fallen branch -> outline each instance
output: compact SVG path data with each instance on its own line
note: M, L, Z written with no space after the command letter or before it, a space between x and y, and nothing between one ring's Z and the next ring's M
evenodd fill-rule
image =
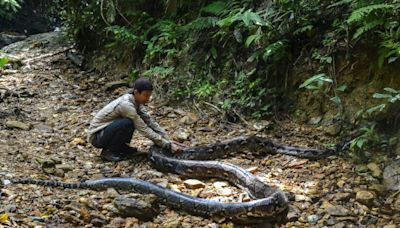
M55 52L42 55L27 59L21 61L22 64L24 65L28 65L33 62L36 61L46 58L54 56L67 51L73 48L71 47L67 47L69 48L65 48Z

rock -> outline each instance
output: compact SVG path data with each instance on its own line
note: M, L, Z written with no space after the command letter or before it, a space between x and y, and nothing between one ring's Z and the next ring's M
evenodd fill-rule
M314 117L309 120L308 123L308 124L315 125L319 124L322 119L322 117L320 116L316 117Z
M364 173L368 172L369 169L368 166L367 166L363 164L361 165L357 165L355 169L356 172L359 173Z
M351 195L350 193L337 193L333 195L333 198L338 201L345 201L349 199Z
M336 184L339 188L343 188L343 186L344 186L346 182L343 180L339 180Z
M128 82L124 80L118 80L120 81L116 81L110 82L105 85L105 89L106 91L110 91L121 87L128 86Z
M331 124L333 125L329 125L324 127L324 132L325 130L326 135L333 136L337 136L341 131L341 125L337 124Z
M118 214L119 214L123 217L135 217L145 221L148 221L158 214L157 209L157 208L153 206L154 201L155 203L155 198L150 197L146 197L148 198L144 200L134 198L130 198L123 196L119 196L114 199L113 203L118 210Z
M3 32L1 33L0 34L0 47L3 46L5 46L19 41L23 40L27 38L27 36L22 34L10 33Z
M74 169L73 168L73 167L67 164L59 164L55 165L56 170L57 169L60 169L64 171L64 172L68 172Z
M370 171L372 172L372 176L378 178L381 176L382 172L378 165L375 163L369 163L367 166Z
M29 130L31 128L30 124L26 124L22 122L18 121L16 121L10 120L6 122L6 127L13 129L15 128L23 130Z
M380 184L373 184L368 188L373 191L378 195L379 195L383 194L386 190L385 186Z
M229 196L233 194L233 191L229 188L221 188L217 189L217 191L218 195L223 196Z
M176 218L171 218L169 219L164 222L163 222L161 226L165 228L175 228L180 227L181 223L181 220Z
M318 222L319 218L319 216L317 215L311 215L307 217L307 221L311 224L316 224Z
M120 194L113 188L108 188L106 192L106 196L109 198L115 198L119 196Z
M305 195L301 195L297 194L295 196L295 200L296 202L305 201L311 202L312 201L311 198Z
M333 205L325 201L322 206L326 211L328 214L336 216L345 216L350 214L350 211L342 206L338 205Z
M113 227L127 227L125 226L126 222L125 219L124 219L120 217L115 217L117 218L113 218L110 223L110 226Z
M301 211L296 207L293 206L289 206L289 211L287 217L287 221L289 222L293 222L298 220L300 216Z
M387 225L383 226L383 228L396 228L396 225L392 224Z
M99 218L93 218L90 223L94 226L97 227L102 227L106 224L108 223L106 221Z
M35 125L35 130L36 128L39 132L48 133L53 133L54 131L52 127L42 124L37 124L39 125Z
M11 205L7 205L4 207L4 211L7 213L12 213L16 212L17 208L16 205L10 204Z
M118 214L119 212L119 211L114 204L108 203L110 204L104 204L102 207L102 209L108 211Z
M75 138L70 142L74 145L85 145L86 143L86 141L84 139L80 138Z
M184 185L188 188L190 189L203 188L205 187L205 183L202 182L198 180L194 179L188 179L184 181Z
M365 205L370 206L372 205L373 201L376 197L374 193L369 191L362 191L364 190L356 192L356 200L361 203Z
M188 140L190 136L190 133L186 130L182 129L179 129L174 133L173 137L174 139L180 142L183 142Z
M383 183L387 190L398 191L400 190L400 160L393 162L384 169L383 176Z

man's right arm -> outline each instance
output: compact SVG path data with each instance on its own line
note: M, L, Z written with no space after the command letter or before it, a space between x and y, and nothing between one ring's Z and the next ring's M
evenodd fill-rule
M156 144L164 148L169 149L171 148L171 142L163 137L159 134L149 127L147 125L143 120L137 113L136 109L133 106L129 105L124 105L120 106L122 114L126 117L131 119L133 121L135 129L136 129L143 135L151 140Z

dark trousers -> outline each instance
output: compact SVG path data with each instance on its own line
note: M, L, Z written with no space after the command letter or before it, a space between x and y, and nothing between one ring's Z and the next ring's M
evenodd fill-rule
M129 144L132 138L135 128L132 120L127 118L122 118L124 119L119 119L115 120L109 125L105 128L96 133L95 137L92 143L95 147L109 150L113 152L123 153L129 151Z

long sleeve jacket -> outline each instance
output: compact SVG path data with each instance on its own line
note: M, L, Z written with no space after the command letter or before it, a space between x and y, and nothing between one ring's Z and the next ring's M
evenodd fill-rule
M151 140L156 144L160 146L166 148L170 148L171 144L165 131L147 112L147 111L143 105L136 105L134 98L132 94L126 94L114 100L108 104L96 114L90 124L88 131L88 141L91 142L93 141L95 133L103 129L115 120L121 118L128 118L132 120L135 128L143 135Z

